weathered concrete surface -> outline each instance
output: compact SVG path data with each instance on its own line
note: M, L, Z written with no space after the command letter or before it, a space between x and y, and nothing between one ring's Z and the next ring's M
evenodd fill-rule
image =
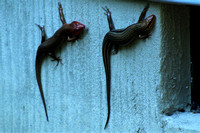
M0 0L0 8L0 90L0 132L88 132L139 132L143 133L148 132L163 132L168 130L163 122L162 115L176 111L180 107L185 107L190 101L190 86L188 82L189 62L189 45L188 39L185 35L188 31L188 21L181 17L176 22L176 17L170 17L164 16L166 12L174 13L175 16L180 15L188 17L188 9L184 7L179 7L177 13L170 10L179 6L171 6L162 7L161 5L151 3L147 16L153 14L157 15L156 25L150 37L144 40L137 40L130 47L121 49L117 55L113 55L111 63L112 68L111 99L111 115L107 130L103 129L106 121L107 113L106 88L105 77L102 55L102 41L104 36L109 30L106 17L101 7L108 6L112 12L113 17L116 28L123 28L131 24L136 22L146 2L130 0L103 0L99 1L85 0L61 0L67 23L76 20L81 22L89 28L88 32L81 39L72 43L68 43L58 51L58 55L61 55L64 64L55 68L56 63L47 58L42 67L42 80L49 117L49 122L46 121L45 115L35 75L35 55L41 39L41 32L35 24L45 25L46 31L48 37L52 36L57 29L62 25L59 18L57 1L46 0L42 1L38 0ZM183 44L179 44L179 40L182 40ZM179 98L184 95L184 100ZM172 55L173 50L177 53ZM171 25L176 27L170 29ZM182 76L186 76L184 81ZM179 23L181 27L177 27ZM183 69L179 66L183 65ZM179 91L176 96L177 89ZM171 98L173 102L170 103Z
M161 102L160 106L162 113L167 114L171 114L175 111L180 110L187 107L190 103L190 94L191 96L190 87L190 82L191 78L190 73L190 48L189 44L190 39L189 32L189 13L188 8L182 6L178 6L166 5L161 7L163 12L161 17L162 31L161 54L161 71L160 69L161 77L161 82L159 90L162 94L159 101ZM183 17L184 19L186 21L183 21Z
M174 115L170 116L163 117L163 125L165 130L164 131L164 132L169 133L199 133L200 131L200 126L199 128L200 121L199 123L200 115L199 113L196 114L191 112L179 113L181 112L177 113L179 112L175 113Z

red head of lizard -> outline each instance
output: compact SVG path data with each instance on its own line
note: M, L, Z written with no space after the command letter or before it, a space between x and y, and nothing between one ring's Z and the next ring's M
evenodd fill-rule
M77 21L73 21L70 25L71 28L72 26L71 33L71 34L77 36L75 35L79 35L85 28L85 25Z

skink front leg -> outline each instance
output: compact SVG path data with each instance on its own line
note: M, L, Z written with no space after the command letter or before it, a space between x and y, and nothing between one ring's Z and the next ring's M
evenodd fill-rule
M61 3L60 2L58 3L59 7L59 13L61 22L64 24L66 23L65 18L63 14L63 9Z
M43 27L37 24L36 24L42 32L41 34L42 36L41 43L42 43L46 40L45 27L43 25Z
M140 18L139 16L138 22L142 21L143 20L144 20L146 13L147 12L149 8L149 4L147 4L141 13Z

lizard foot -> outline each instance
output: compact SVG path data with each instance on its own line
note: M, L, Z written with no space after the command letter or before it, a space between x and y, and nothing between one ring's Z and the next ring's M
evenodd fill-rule
M51 60L52 61L57 61L56 67L57 65L58 67L59 63L63 65L62 60L60 57L61 56L58 57Z

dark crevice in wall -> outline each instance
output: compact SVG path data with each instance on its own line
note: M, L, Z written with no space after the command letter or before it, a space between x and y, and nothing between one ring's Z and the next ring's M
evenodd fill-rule
M199 53L200 53L199 49L200 45L199 46L200 30L200 24L198 16L199 16L200 11L200 7L195 6L191 6L190 9L190 40L191 58L191 110L196 112L200 112L200 57Z

